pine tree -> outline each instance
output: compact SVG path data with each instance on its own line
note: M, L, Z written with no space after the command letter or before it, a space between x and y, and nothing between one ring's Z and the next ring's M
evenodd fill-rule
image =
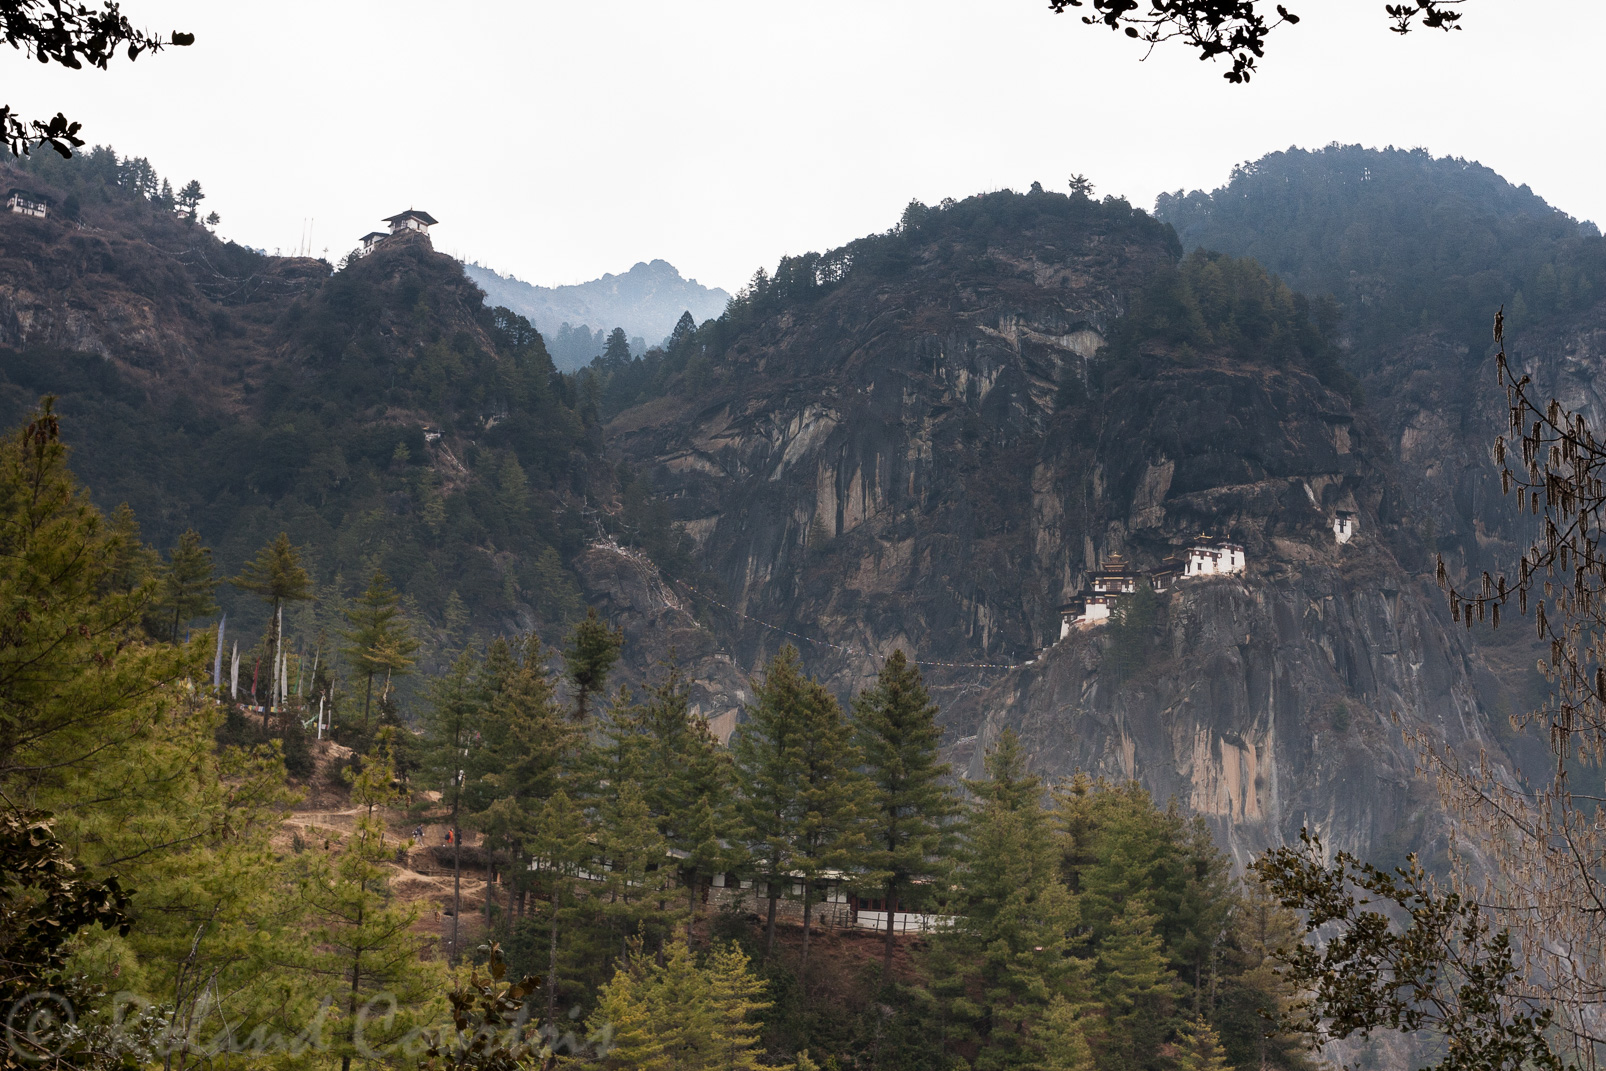
M764 982L752 976L746 956L732 947L713 951L706 966L699 966L688 944L676 940L665 948L661 964L644 955L638 943L626 963L599 992L597 1009L588 1021L591 1037L601 1055L583 1065L589 1069L629 1071L752 1071L765 1066L758 1044L758 1029L751 1017L767 1008Z
M873 791L867 822L867 847L859 866L885 875L881 886L888 922L883 955L883 977L889 975L894 943L894 914L901 902L939 877L951 852L950 821L958 806L945 782L951 768L938 760L941 731L936 722L938 708L930 701L918 671L898 649L886 662L874 687L860 694L853 707L856 738Z
M671 936L677 922L677 912L668 905L679 902L674 896L674 870L669 864L669 848L647 804L640 785L632 780L620 784L601 808L600 845L608 863L604 883L598 894L609 937L607 955L623 954L628 941L638 939L649 949L660 949Z
M171 551L166 568L162 573L157 605L172 615L171 642L178 644L181 625L187 620L217 612L214 594L219 582L214 576L210 549L201 544L199 534L192 529L185 531Z
M281 532L275 540L263 548L254 559L246 564L238 575L229 581L234 587L257 596L269 604L269 646L267 664L274 667L282 647L282 610L286 602L311 600L314 596L311 581L286 533ZM263 725L267 729L268 715L265 711Z
M595 866L590 838L590 827L581 808L560 790L541 805L531 824L530 833L525 843L533 858L546 893L546 927L549 941L544 983L546 990L546 1018L549 1025L556 1028L558 999L566 978L574 976L575 970L564 970L560 955L565 924L573 920L575 905L575 886L581 871Z
M230 1028L245 1036L260 1028L292 1038L316 1017L317 1001L304 973L307 952L305 908L297 893L296 855L288 858L272 845L296 796L285 785L285 769L271 749L218 748L216 738L224 713L203 694L176 688L163 689L146 713L145 730L132 740L117 741L94 762L68 771L63 783L45 788L35 799L58 815L54 828L92 873L115 876L131 896L132 931L121 938L94 930L77 938L77 969L90 971L89 981L108 987L164 995L177 1011L186 1042L202 1045ZM228 993L228 1005L219 1008L215 992Z
M478 676L485 709L479 729L487 766L467 792L471 806L484 806L492 797L512 797L528 808L536 808L563 788L576 798L587 794L581 777L589 761L585 753L588 740L567 721L557 701L555 686L543 663L543 647L534 633L527 637L520 658L515 660L504 641L493 642Z
M760 1044L761 1024L754 1019L771 1006L765 998L766 983L752 974L748 956L734 943L714 948L709 954L705 969L712 1012L712 1022L707 1067L734 1071L751 1071L764 1066Z
M200 674L201 653L138 643L140 623L156 592L149 579L129 587L115 582L126 549L70 474L52 399L46 398L21 430L0 440L0 616L9 623L0 635L0 787L11 800L26 799L37 787L47 787L145 729L151 695L161 684Z
M1185 1021L1179 1026L1177 1034L1175 1066L1178 1071L1235 1071L1227 1061L1216 1033L1204 1019L1196 1017Z
M484 711L483 697L475 687L475 665L471 650L464 649L447 673L431 682L423 719L425 743L422 770L442 790L442 800L449 808L447 825L453 836L453 907L449 959L454 965L460 957L459 933L461 910L461 847L460 824L464 814L464 790L475 756L471 756L471 740L480 727Z
M735 822L730 803L734 777L729 756L714 737L705 720L691 710L689 692L678 668L671 666L664 680L650 690L646 703L631 709L611 732L617 748L633 749L636 757L621 774L640 776L647 803L669 848L678 853L688 896L688 936L692 933L704 881L736 864L739 855L727 845Z
M628 339L624 330L620 327L615 327L607 338L603 355L604 360L612 364L621 365L629 362L632 356L630 350Z
M618 657L623 640L622 631L607 628L592 607L571 634L570 645L563 653L567 674L575 690L575 721L585 724L590 708L591 697L605 689L608 676Z
M313 854L302 887L302 896L314 916L313 936L324 974L340 978L345 1025L334 1051L340 1052L342 1071L349 1071L352 1058L397 1039L420 1024L431 992L438 980L423 962L420 941L412 929L418 918L418 904L399 904L388 885L389 863L398 844L387 835L380 809L396 803L387 734L383 734L374 753L367 757L353 780L352 800L360 809L353 832L331 851ZM382 996L397 1012L384 1018L362 1014L367 998Z
M106 581L109 590L124 594L129 594L158 577L161 570L160 555L142 542L139 524L132 510L126 503L121 503L113 510L106 523L112 551Z
M1087 998L1084 966L1073 957L1072 937L1078 923L1077 904L1058 876L1059 859L1039 779L1027 773L1025 758L1014 731L1006 730L986 759L987 779L965 782L978 801L965 820L960 854L960 917L953 932L940 935L938 943L949 974L944 982L949 1010L964 1036L979 1048L975 1066L995 1068L1031 1066L1037 1058L1031 1038L1056 995L1080 1006Z
M1297 946L1305 933L1295 913L1282 905L1265 885L1252 877L1244 882L1227 930L1219 988L1213 986L1209 1002L1211 1023L1219 1033L1228 1061L1240 1067L1302 1069L1312 1066L1303 1037L1271 1028L1262 1012L1270 1012L1280 1024L1298 1017L1298 994L1290 980L1279 971L1278 950Z
M176 199L178 206L185 210L186 217L192 222L196 220L199 203L206 198L199 181L192 179L179 192Z
M1117 1071L1133 1071L1151 1066L1172 1022L1179 985L1168 964L1156 926L1157 919L1142 896L1132 896L1117 915L1108 935L1097 947L1096 991L1107 1012L1099 1043L1099 1066Z
M796 826L803 761L802 749L807 687L796 649L788 644L771 661L747 711L747 719L731 737L736 769L738 828L747 852L766 887L767 904L765 960L773 952L778 901L783 887L789 884L795 864L793 832Z
M804 905L803 929L799 976L806 977L812 913L818 881L829 872L848 870L862 853L865 845L864 817L870 806L872 786L859 769L862 760L839 702L823 687L811 679L805 686L799 752L802 761L798 769L796 819L790 834L793 844L790 854L803 887Z
M343 652L356 673L364 679L364 694L362 732L367 732L375 676L382 675L387 680L410 673L419 644L414 637L399 595L391 586L383 572L375 569L366 589L345 612L347 627L339 633L348 642Z
M1040 1068L1044 1071L1094 1071L1095 1062L1082 1025L1082 1017L1077 1007L1061 995L1055 995L1050 1001L1036 1032L1037 1043L1041 1050Z

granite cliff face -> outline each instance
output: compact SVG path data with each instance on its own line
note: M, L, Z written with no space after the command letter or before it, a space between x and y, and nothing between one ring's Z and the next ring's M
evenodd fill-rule
M719 639L749 671L797 633L808 667L843 693L863 685L884 655L901 646L920 659L945 711L951 757L974 776L985 748L1007 725L1022 734L1041 773L1058 778L1080 769L1139 780L1209 818L1240 859L1311 824L1336 844L1386 858L1431 842L1439 821L1391 715L1456 747L1501 749L1490 713L1496 691L1478 653L1454 630L1428 575L1431 560L1375 425L1306 365L1274 347L1196 347L1155 339L1129 345L1119 368L1098 354L1136 298L1176 262L1169 236L1122 210L1101 206L1076 218L1035 218L984 249L916 235L903 271L848 278L808 303L786 303L739 339L702 393L664 398L620 415L608 430L614 448L650 473L696 541L698 563L717 578L732 612L703 606ZM1145 568L1204 532L1243 543L1250 565L1243 576L1184 582L1164 596L1135 668L1114 669L1108 628L1060 636L1059 608L1103 557L1117 551ZM1339 510L1355 515L1360 533L1342 546L1332 531Z

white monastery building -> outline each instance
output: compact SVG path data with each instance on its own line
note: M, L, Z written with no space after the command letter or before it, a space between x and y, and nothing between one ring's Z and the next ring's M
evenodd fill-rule
M1158 592L1165 592L1182 580L1242 574L1246 566L1246 556L1242 545L1202 535L1187 547L1183 553L1170 555L1145 576L1130 566L1121 554L1113 554L1104 559L1101 569L1090 574L1087 587L1061 609L1062 624L1060 638L1065 638L1075 629L1088 629L1107 622L1122 596L1132 594L1140 583L1147 583Z
M398 233L404 230L414 230L423 233L427 233L430 227L439 222L426 212L410 209L405 212L385 219L384 222L388 223L392 234Z
M431 227L439 222L428 213L410 208L405 212L386 218L382 221L389 225L389 231L374 231L362 236L359 256L368 256L385 240L404 231L415 231L426 235Z
M6 207L11 212L41 218L47 218L49 199L21 188L13 188L8 192Z

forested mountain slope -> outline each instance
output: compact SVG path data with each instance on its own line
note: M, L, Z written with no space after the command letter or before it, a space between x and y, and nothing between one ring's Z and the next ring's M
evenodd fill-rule
M728 729L749 697L746 677L788 640L840 695L863 687L895 647L920 658L943 706L951 756L978 774L981 746L1017 727L1039 772L1058 778L1080 767L1132 778L1207 815L1240 856L1314 821L1339 844L1371 855L1431 843L1438 813L1414 782L1390 712L1452 746L1502 753L1501 714L1516 700L1448 621L1430 582L1429 526L1339 351L1337 305L1303 299L1249 261L1183 253L1171 228L1120 200L1005 192L908 210L894 230L762 271L717 320L682 318L663 348L566 376L525 319L483 306L481 292L422 238L400 238L339 270L230 247L123 182L126 163L104 152L25 176L74 209L45 220L0 216L0 395L12 420L41 392L59 392L78 471L106 506L127 500L159 547L192 525L214 546L226 574L281 529L307 549L323 598L294 614L298 636L330 635L342 603L377 565L405 592L435 655L468 637L532 629L553 637L589 603L625 629L632 677L673 650L693 682L695 708ZM1060 637L1060 608L1104 557L1119 552L1146 569L1203 532L1241 542L1251 563L1243 577L1181 585L1127 625ZM1340 547L1331 525L1341 509L1357 518L1361 534ZM261 625L237 599L247 631Z
M291 606L289 632L308 651L337 644L343 605L380 567L403 593L424 639L426 665L470 638L534 629L553 641L585 610L582 572L607 564L585 548L604 537L608 512L584 514L589 502L620 512L621 473L604 457L601 427L573 378L556 372L539 335L521 316L486 306L478 288L422 235L400 235L338 273L321 261L268 257L220 240L152 195L144 163L98 149L69 162L36 160L31 173L8 170L0 179L52 196L57 209L47 220L0 213L0 420L14 424L44 393L57 393L75 470L106 509L128 502L148 542L165 550L189 527L214 548L219 574L227 576L282 530L302 549L320 599ZM692 663L706 647L688 614L666 631L659 604L631 651L643 667L675 644ZM219 592L233 632L248 650L264 624L258 601L225 587Z
M1417 785L1390 712L1456 747L1501 749L1491 709L1508 701L1450 623L1428 575L1431 560L1385 444L1355 396L1330 333L1337 311L1293 294L1252 262L1197 255L1180 262L1171 231L1126 205L1036 192L993 194L931 209L913 205L896 230L828 254L787 261L736 299L717 336L711 327L683 340L685 372L668 375L665 394L613 417L609 441L653 478L697 543L696 562L719 579L740 616L715 614L745 664L755 664L788 638L768 625L828 642L807 652L840 691L859 685L894 648L912 649L943 697L952 754L977 775L983 749L1004 727L1016 727L1043 773L1065 777L1078 767L1133 778L1210 816L1241 857L1312 822L1338 844L1373 854L1432 843L1437 809ZM1145 569L1204 532L1241 542L1251 564L1243 577L1180 583L1140 624L1059 637L1059 609L1104 557L1118 552ZM1332 528L1340 509L1358 517L1361 535L1341 547ZM944 663L1015 666L1010 672Z
M1526 186L1517 187L1477 162L1434 157L1422 150L1371 150L1356 146L1330 146L1324 150L1276 152L1236 170L1225 187L1160 197L1155 211L1176 227L1186 246L1255 257L1292 285L1312 295L1332 295L1341 306L1346 365L1361 379L1370 410L1400 464L1400 477L1422 521L1422 534L1459 577L1506 565L1517 558L1530 526L1503 502L1489 457L1493 437L1504 429L1504 395L1493 379L1491 327L1495 310L1504 306L1513 355L1546 392L1559 393L1599 423L1606 411L1594 403L1595 326L1606 321L1606 242L1595 227L1553 209Z

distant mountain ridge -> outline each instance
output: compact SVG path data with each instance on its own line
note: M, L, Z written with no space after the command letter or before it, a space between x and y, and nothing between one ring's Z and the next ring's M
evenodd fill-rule
M667 337L682 314L688 310L699 323L722 314L731 296L721 288L709 288L683 276L668 261L638 262L625 274L609 274L585 283L553 287L536 286L477 264L465 264L465 273L486 292L488 305L502 305L525 316L545 335L555 363L564 369L581 367L601 350L592 338L602 338L614 327L622 327L628 336L653 346ZM583 344L575 338L580 327L590 328ZM557 339L564 325L570 326L562 343Z

